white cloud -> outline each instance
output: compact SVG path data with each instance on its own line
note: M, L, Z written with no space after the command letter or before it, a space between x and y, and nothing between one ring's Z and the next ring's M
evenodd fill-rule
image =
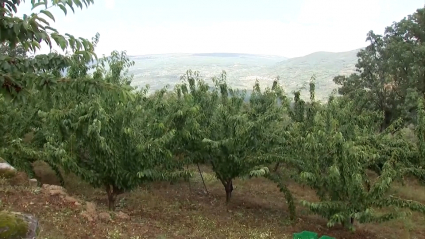
M115 4L115 0L105 0L105 4L106 8L110 9L114 9Z
M133 25L122 26L118 29L111 28L106 32L101 32L101 38L97 51L101 54L107 54L116 49L122 48L127 50L131 55L148 54L173 53L216 52L231 52L281 55L289 57L302 56L318 50L329 51L346 51L359 48L359 42L364 42L369 27L358 28L327 26L320 27L298 23L286 23L275 21L257 20L259 21L238 21L217 23L201 26L182 24L173 24L145 27ZM116 34L117 30L121 34Z
M419 0L401 9L399 0L304 0L298 15L291 19L286 18L285 22L276 20L229 21L223 22L217 21L212 23L200 22L149 22L151 23L133 21L127 22L125 15L112 25L107 25L100 22L93 25L89 25L76 15L62 17L63 13L55 14L59 18L53 26L58 28L62 33L67 32L79 37L91 38L95 32L99 32L101 36L96 52L100 55L109 53L114 50L125 50L132 55L171 53L220 52L232 52L282 55L288 57L302 56L317 51L347 51L366 46L366 34L370 30L380 33L393 21L399 20L399 16L404 16L413 12L413 7L418 5ZM111 9L115 7L114 0L105 0L104 5L97 9L95 5L79 14L87 14L91 11L103 12L105 7Z

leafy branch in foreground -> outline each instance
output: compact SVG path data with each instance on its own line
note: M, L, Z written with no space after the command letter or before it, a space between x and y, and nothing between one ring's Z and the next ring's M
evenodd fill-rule
M72 60L77 60L86 63L97 57L94 51L95 44L84 38L77 38L72 35L67 33L63 35L59 34L56 29L51 28L49 22L40 15L44 15L55 21L54 16L46 8L57 7L61 8L67 14L67 8L73 9L76 6L82 9L83 4L87 6L93 4L93 0L76 0L62 1L54 0L49 7L47 1L31 1L33 9L38 7L45 6L45 10L29 15L24 14L22 18L16 17L15 15L21 2L20 0L14 0L12 1L2 1L0 7L0 43L3 49L7 45L9 48L8 52L13 52L17 49L22 49L25 53L30 50L35 51L41 47L40 43L43 41L51 48L53 47L53 41L63 50L69 49L73 50L71 56L65 56L55 53L51 53L47 55L38 55L34 57L27 57L26 54L0 54L0 93L14 96L18 93L19 98L25 100L23 92L29 93L33 87L43 91L58 82L58 78L61 78L61 72L72 64Z
M93 52L93 46L89 41L83 38L76 38L70 34L60 35L56 29L52 28L47 20L41 17L41 14L45 15L51 20L55 21L53 14L46 9L53 7L59 7L67 15L67 7L74 11L74 5L82 9L83 7L82 3L84 3L86 7L95 2L92 0L73 0L67 1L53 0L50 6L48 6L48 1L39 1L31 0L32 10L38 7L44 6L46 8L38 13L33 13L29 16L25 14L23 15L22 19L13 15L18 12L18 7L22 2L19 0L7 1L2 1L0 8L0 19L3 24L0 25L0 43L8 42L10 47L15 47L18 42L26 49L35 50L41 47L39 43L43 40L52 49L52 39L64 50L69 47L76 53L85 55Z

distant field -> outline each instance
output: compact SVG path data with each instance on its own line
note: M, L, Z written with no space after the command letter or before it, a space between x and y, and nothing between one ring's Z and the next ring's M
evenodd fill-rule
M232 86L240 88L251 88L255 78L264 79L270 81L274 78L268 72L268 68L273 66L279 62L286 60L284 57L264 56L241 54L219 54L183 54L157 55L137 57L132 57L136 64L131 69L131 73L135 75L134 82L135 85L142 86L149 84L153 90L159 89L168 84L172 87L180 81L180 76L190 69L194 71L199 71L203 78L207 80L214 76L219 75L224 69L227 73L229 82Z
M211 77L219 75L224 69L227 73L229 84L233 87L251 90L256 78L265 86L270 86L273 80L279 75L286 89L287 93L299 89L303 86L307 86L310 79L315 75L317 86L317 96L319 99L327 97L335 87L332 81L333 77L339 74L350 74L354 72L357 59L356 55L358 50L338 53L318 52L302 57L288 59L284 57L276 56L229 53L173 54L152 55L138 56L131 56L131 59L135 61L135 65L130 69L130 73L134 75L133 85L140 86L150 85L151 90L156 90L168 85L172 88L180 81L180 76L190 69L194 71L199 71L201 75L205 80L209 81Z

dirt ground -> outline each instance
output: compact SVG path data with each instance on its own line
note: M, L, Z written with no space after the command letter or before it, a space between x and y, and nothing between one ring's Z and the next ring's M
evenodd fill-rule
M395 239L425 239L425 216L415 213L410 217L380 224L371 224L359 225L354 233L340 227L328 228L324 219L311 214L297 202L297 223L293 224L289 221L288 210L283 195L274 184L264 179L236 180L234 184L235 188L231 203L226 206L224 190L219 182L212 175L207 168L203 169L209 195L205 192L199 176L192 179L190 183L181 182L171 185L167 183L159 183L143 186L138 189L120 196L117 209L131 216L130 220L114 219L108 222L97 221L89 222L81 215L81 208L64 202L57 196L50 196L28 186L28 180L23 173L12 179L0 179L0 191L1 209L12 210L34 214L39 218L41 227L40 238L47 239L92 238L125 239L148 238L175 238L179 239L200 238L277 238L281 239L292 238L293 233L305 230L317 232L319 236L326 235L341 239L374 239L378 238ZM69 195L85 201L94 202L100 211L107 211L106 195L103 191L92 188L71 175L67 175L65 187ZM393 191L398 195L425 203L425 188L412 181L404 186L397 185ZM36 170L43 183L59 184L51 170L41 163L37 163ZM297 200L308 199L314 200L315 193L292 182L289 187Z

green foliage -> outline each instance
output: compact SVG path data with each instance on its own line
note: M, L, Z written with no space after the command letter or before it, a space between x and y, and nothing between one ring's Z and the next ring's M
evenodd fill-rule
M108 195L110 210L114 209L116 196L127 190L131 190L146 181L159 180L174 176L176 172L167 173L172 164L172 154L167 148L174 135L174 130L165 127L166 118L158 120L160 106L166 102L160 95L146 96L145 91L133 92L129 87L128 91L129 98L121 96L118 91L103 91L98 93L78 91L79 97L76 102L73 93L61 99L64 105L60 104L46 112L39 112L44 122L43 128L46 140L45 149L65 170L76 174L95 187L104 187ZM101 69L104 81L108 81L112 84L124 87L129 83L126 76L121 72L128 61L123 52L124 60L116 57L109 61L109 70ZM112 56L118 56L115 51Z
M12 48L8 45L4 43L2 44L0 44L0 54L5 55L7 55L11 57L15 57L18 56L23 57L27 57L27 52L25 48L21 45L18 45L14 48Z
M46 8L38 13L33 13L29 16L25 14L22 18L16 17L17 9L21 2L20 0L3 1L0 7L0 17L2 24L0 24L0 43L3 49L7 44L9 49L0 53L0 79L1 93L16 96L20 99L25 100L26 95L30 93L32 89L44 89L52 87L59 82L66 82L67 80L61 78L60 72L71 65L72 61L76 59L86 62L97 56L94 53L94 44L83 38L77 38L68 33L61 35L54 29L49 26L49 22L40 15L48 16L54 22L54 17L47 9L53 7L60 7L66 15L68 7L73 10L75 6L82 8L83 4L87 6L93 3L93 0L79 0L61 1L53 0L49 6L48 1L32 0L31 2L33 9L44 6ZM43 40L51 48L53 45L52 39L63 50L72 49L72 56L64 56L57 53L52 53L45 55L41 54L30 58L26 57L26 51L40 49L40 44ZM8 54L14 52L21 52L18 54Z
M358 53L358 64L356 65L358 73L348 77L340 76L334 78L334 82L340 86L339 93L353 100L358 102L358 110L367 109L378 110L384 113L384 118L381 125L381 131L401 117L408 123L415 122L417 101L418 98L425 93L424 76L424 67L423 63L424 59L424 49L421 43L423 36L425 9L422 8L398 22L394 22L391 26L387 27L383 36L376 34L372 31L368 33L367 40L371 44L363 50Z
M31 121L35 118L31 115L36 113L36 110L30 104L22 105L16 105L10 104L10 100L6 99L3 95L0 95L0 122L2 122L0 125L0 155L9 163L17 169L27 172L32 178L34 174L31 163L40 158L43 158L43 152L38 150L41 145L37 145L33 147L23 140L28 132L36 125L34 121Z
M51 49L52 45L52 38L64 51L68 46L74 51L85 55L93 51L93 46L86 40L82 38L78 39L69 34L62 35L58 33L58 31L50 26L49 22L40 15L45 15L51 20L56 21L53 15L50 11L46 10L53 7L59 7L67 15L67 8L71 9L74 13L74 7L76 6L82 9L84 4L86 7L95 2L92 0L75 0L65 1L53 0L49 6L48 1L35 0L31 0L32 10L38 7L42 7L46 8L38 13L33 13L29 16L24 14L22 19L14 16L17 12L19 6L21 2L20 0L14 0L10 1L3 1L0 10L0 15L2 23L3 23L0 28L0 43L8 42L11 47L14 47L18 42L26 49L35 50L40 48L40 42L44 41Z
M296 210L294 198L292 194L289 189L282 180L280 176L276 174L265 174L267 178L276 183L281 193L282 192L284 194L286 201L286 202L288 205L289 210L290 214L290 219L294 221L296 218Z
M264 165L273 161L274 157L271 157L267 150L271 148L279 142L278 138L280 135L274 131L283 118L279 109L280 108L278 100L284 101L283 91L276 81L271 89L267 89L262 93L258 83L254 86L254 90L248 105L244 103L245 93L240 91L229 88L226 83L226 75L224 72L220 78L215 78L215 88L213 92L218 98L218 104L211 118L208 135L203 141L207 147L210 158L210 162L217 177L222 183L226 192L226 201L229 202L233 188L232 179L250 174L257 167ZM258 171L254 174L258 175L259 172L264 172L266 175L266 171Z
M169 99L171 112L168 113L170 120L169 126L176 129L176 133L173 145L173 153L187 163L205 163L209 158L208 153L203 146L202 140L208 136L209 128L213 121L212 117L215 111L218 101L218 95L212 93L208 84L199 77L199 72L193 72L189 70L181 77L182 83L175 87L175 95L169 97L176 97Z
M405 207L414 211L425 212L424 205L389 195L391 183L411 174L424 180L425 128L423 98L424 93L421 54L423 50L416 36L421 26L424 13L423 9L388 28L384 37L369 33L370 46L359 53L358 74L333 79L342 87L338 90L342 97L331 96L326 104L315 100L316 86L313 78L310 84L310 101L302 100L300 92L295 92L292 103L276 79L270 88L261 89L258 81L254 84L252 94L246 98L246 92L229 88L225 71L213 80L213 86L208 85L197 72L187 71L173 91L164 88L148 95L148 88L137 89L130 85L134 76L128 75L128 68L134 65L125 52L116 51L93 62L94 50L99 41L99 33L90 41L67 34L60 36L41 15L54 19L48 8L59 7L67 14L67 9L92 4L89 0L52 1L52 6L43 1L31 1L34 9L45 5L46 9L21 19L13 16L20 1L5 1L1 7L0 84L3 88L0 97L0 156L17 168L33 176L32 163L38 159L48 163L61 180L60 169L77 175L94 187L104 188L108 196L109 209L114 210L117 195L138 187L141 183L190 177L192 173L184 169L191 164L210 164L216 176L224 186L227 203L231 197L234 179L240 177L264 177L274 182L283 194L288 205L291 219L295 219L295 200L277 168L283 164L297 181L314 189L321 202L302 202L313 212L326 218L329 226L341 223L352 229L354 219L362 223L386 221L404 215L397 210ZM38 50L41 40L52 46L52 39L65 50L70 49L73 53L65 55L55 53L27 57L28 50ZM410 141L399 131L405 123L416 119L416 141ZM385 207L393 209L389 214L379 215L374 210ZM370 169L377 171L379 176L375 181L367 174ZM271 172L268 166L274 163L276 171Z
M373 222L381 222L405 215L396 211L382 215L377 215L373 209L385 207L396 208L404 208L424 212L425 206L415 202L394 197L388 194L392 182L399 179L406 173L410 172L415 166L406 159L412 158L411 152L405 150L406 145L403 140L394 135L388 134L392 127L380 134L376 134L380 127L376 123L379 116L375 114L356 116L352 116L352 110L355 104L341 104L336 100L331 100L326 107L319 111L314 119L314 125L310 127L306 134L300 137L300 142L296 151L302 158L303 163L300 167L302 171L300 180L315 190L321 202L303 202L311 211L328 219L328 225L332 226L337 223L341 223L349 228L354 230L353 221L357 219L360 223ZM367 173L368 168L378 162L383 163L382 173L373 184Z
M2 25L0 25L2 50L0 57L0 103L2 107L2 125L0 129L1 137L0 154L10 163L18 169L26 171L31 177L35 176L31 163L37 160L42 160L49 164L63 183L59 170L60 163L46 153L43 149L48 140L44 131L42 120L37 114L38 110L49 112L52 108L61 109L71 106L70 102L81 99L87 100L89 94L98 93L106 89L114 90L124 97L131 95L129 91L118 85L114 85L102 79L92 78L87 75L88 68L86 66L91 60L94 55L94 49L99 39L99 34L95 36L92 43L82 38L78 39L69 34L65 34L66 37L60 35L39 15L43 14L54 20L52 14L46 10L41 10L39 14L26 15L21 19L14 16L21 1L6 1L0 6ZM41 54L31 57L26 57L26 51L39 49L39 43L43 40L52 48L52 38L64 50L69 48L73 51L72 55L65 56L57 53L52 53L45 55ZM53 1L49 7L47 1L31 1L33 8L44 6L48 8L53 7L59 7L66 13L67 6L73 10L75 6L82 8L82 4L88 5L94 1ZM63 78L61 72L69 68L70 78ZM31 140L22 140L29 134L33 135ZM67 101L70 97L73 101ZM9 49L4 49L7 45Z

